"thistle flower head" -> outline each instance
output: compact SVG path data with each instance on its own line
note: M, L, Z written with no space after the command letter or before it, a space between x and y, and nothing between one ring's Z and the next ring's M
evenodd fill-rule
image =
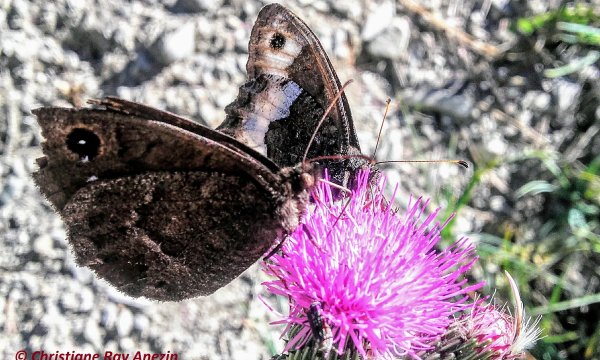
M316 204L309 211L300 227L284 242L281 253L274 255L264 265L265 271L277 279L264 283L270 292L289 298L291 312L279 322L287 324L286 332L293 326L300 326L301 330L288 342L287 350L301 346L310 338L312 333L307 317L311 304L319 303L321 316L331 330L334 346L338 353L353 348L363 356L392 357L407 355L417 358L416 352L430 347L430 343L444 333L452 320L452 315L469 307L465 293L479 288L482 284L468 286L462 277L475 260L474 247L464 238L442 252L436 251L435 246L440 239L441 225L434 220L439 210L427 216L423 215L427 203L420 200L412 203L404 216L399 215L382 195L384 180L375 186L369 187L369 173L360 173L357 187L350 198L343 201L334 201L330 185L321 183L313 195Z
M483 299L474 303L470 313L464 315L457 323L461 333L468 339L476 339L481 346L479 351L490 353L493 360L509 360L521 358L524 351L532 346L539 339L541 331L537 326L539 319L533 320L525 315L524 310L516 284L510 275L506 272L515 300L514 315L509 313L506 306L497 307Z
M490 303L486 303L484 299L474 304L470 313L465 315L458 323L462 332L464 337L468 339L476 339L477 343L481 345L480 351L491 350L494 359L503 359L504 355L509 354L514 332L514 322L512 317L503 308L499 308Z

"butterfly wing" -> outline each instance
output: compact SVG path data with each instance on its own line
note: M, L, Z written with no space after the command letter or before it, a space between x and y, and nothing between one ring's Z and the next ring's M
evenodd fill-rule
M249 59L247 63L248 82L241 87L237 99L226 108L227 118L217 129L234 137L267 156L280 166L290 166L300 161L324 111L332 102L342 87L331 63L315 35L303 21L283 6L272 3L261 10L252 31L249 46ZM311 145L309 156L359 154L360 150L346 97L342 95L336 102L326 121L316 134L315 144ZM330 161L325 164L338 182L348 177L347 170L352 172L362 165L355 161Z
M251 156L241 156L239 152L210 139L167 123L105 110L48 108L34 110L46 141L43 145L44 157L39 160L40 168L34 175L37 184L63 218L77 262L89 267L120 290L132 296L143 296L160 300L177 300L211 293L230 282L254 262L284 233L294 229L308 199L305 189L294 188L280 173L274 173Z
M109 96L104 98L88 100L88 103L105 107L113 111L161 122L189 131L218 143L227 147L243 156L249 156L263 165L273 172L277 172L280 168L273 161L236 139L221 132L215 131L189 119L170 112L165 111L139 103L115 97Z
M318 39L308 26L298 17L286 8L278 4L271 4L262 9L252 30L249 47L249 59L247 63L248 78L252 79L264 74L272 74L288 78L296 83L305 91L323 108L327 108L341 89L341 85L336 73L328 57ZM340 149L342 153L347 153L347 147L352 146L360 150L346 96L342 95L337 101L331 114L335 124L341 130L340 139Z

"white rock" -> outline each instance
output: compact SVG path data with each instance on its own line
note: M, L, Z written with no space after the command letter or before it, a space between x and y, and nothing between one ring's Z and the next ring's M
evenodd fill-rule
M116 325L118 336L125 337L129 335L133 327L134 322L133 321L133 315L128 308L124 307L119 313L117 323L117 327Z
M96 350L102 350L103 338L101 331L98 325L94 319L89 318L85 325L85 328L82 335L88 341L93 345Z
M55 254L53 242L54 242L51 236L44 234L42 234L34 240L32 247L35 252L42 257L53 258Z
M390 25L380 33L373 37L367 48L369 52L376 57L381 57L391 59L399 59L407 55L407 50L410 38L410 23L406 17L399 18L395 18Z
M364 41L370 41L383 31L390 26L393 19L395 17L396 11L395 3L391 1L385 1L378 6L378 8L370 12L365 22L362 30L361 35Z
M195 34L195 26L194 22L187 22L174 31L163 33L157 41L152 47L151 52L155 59L161 63L167 65L176 61L184 59L191 56L194 52L196 47Z

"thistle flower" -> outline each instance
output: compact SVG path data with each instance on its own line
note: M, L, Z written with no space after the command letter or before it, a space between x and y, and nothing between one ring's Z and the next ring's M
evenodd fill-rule
M491 354L495 354L493 358L503 359L502 355L509 353L514 333L512 317L506 312L504 308L499 308L490 303L486 303L484 300L474 305L471 313L465 316L464 321L460 321L460 326L464 333L464 336L469 339L475 339L482 349L491 350Z
M348 200L334 202L330 185L322 182L313 195L316 204L309 211L300 227L284 242L281 253L273 255L264 265L265 271L277 279L263 283L269 291L289 299L290 313L278 322L287 324L286 331L299 328L289 340L285 350L296 349L310 340L312 331L307 316L313 304L320 304L320 316L331 331L334 347L338 353L356 350L360 355L388 358L407 355L418 358L417 352L431 347L431 343L446 331L454 314L469 307L466 294L481 287L482 283L470 285L462 278L476 259L473 246L464 238L439 253L434 247L440 239L441 225L435 221L439 209L428 216L424 215L427 202L420 199L412 203L404 216L400 216L383 196L384 181L370 188L368 171L359 176L358 185Z
M524 306L520 299L519 291L512 277L506 272L515 300L514 315L509 313L506 306L498 307L483 299L474 303L470 311L457 320L453 327L460 333L462 338L468 340L476 339L475 351L486 354L488 359L495 360L510 360L522 358L524 351L532 346L539 339L541 331L537 326L539 318L533 321L524 314Z

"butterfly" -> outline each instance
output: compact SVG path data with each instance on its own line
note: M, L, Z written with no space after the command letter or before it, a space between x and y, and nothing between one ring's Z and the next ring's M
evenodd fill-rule
M340 89L340 83L319 42L305 23L281 5L273 4L262 8L251 34L247 69L249 81L240 88L239 95L226 109L226 119L216 131L171 113L117 98L91 101L97 109L45 107L34 110L45 141L42 145L44 156L38 160L39 170L33 175L37 185L63 219L77 263L90 269L127 295L174 301L212 293L238 276L279 240L296 228L309 202L310 191L320 176L320 167L302 159L311 135L316 132L315 143L308 152L308 156L353 154L360 152L346 99L342 94L322 128L317 130L317 123ZM349 160L323 162L337 182L348 181L359 166Z

